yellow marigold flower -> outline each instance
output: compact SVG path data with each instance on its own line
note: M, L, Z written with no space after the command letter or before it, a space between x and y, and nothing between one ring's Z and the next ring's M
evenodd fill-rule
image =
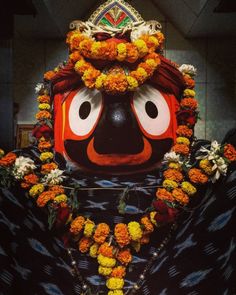
M146 64L152 68L154 71L156 69L158 65L156 61L153 59L147 59L146 62Z
M80 233L83 228L85 221L84 217L83 216L79 216L73 220L70 226L70 232L75 235L79 233Z
M204 172L208 175L212 175L213 173L212 167L213 167L211 163L208 159L204 159L200 161L199 166L199 167L203 169Z
M54 156L52 152L43 152L42 154L41 152L40 159L43 163L44 162L48 160L54 159L53 158Z
M127 78L128 86L128 90L130 91L134 91L138 86L138 81L134 78L130 76L125 77Z
M177 137L176 142L176 143L181 144L190 145L190 140L188 138L184 137Z
M40 103L38 107L40 110L50 110L50 104L46 103Z
M81 75L85 72L84 71L88 70L90 68L90 64L88 63L83 59L80 60L76 62L74 67L75 71Z
M93 233L93 231L95 227L95 226L94 222L89 219L87 219L85 223L84 230L84 235L87 237L91 237Z
M191 196L195 194L197 190L190 182L185 181L181 183L181 187L184 192L185 192L190 196Z
M101 48L101 42L97 41L98 42L93 42L92 46L91 47L91 54L93 58L97 58L98 54L99 56L99 51Z
M29 192L29 195L33 197L34 197L40 194L44 191L44 185L42 184L37 184L33 186L32 187Z
M137 70L138 73L145 78L147 78L148 74L147 73L143 68L139 67Z
M117 46L117 54L118 52L117 59L119 61L124 61L126 57L127 52L125 43L119 43Z
M99 246L97 243L95 243L90 247L89 252L89 253L92 258L96 258L97 256L97 254Z
M184 92L184 97L194 97L196 93L195 92L194 90L190 89L185 89Z
M107 75L102 73L102 74L97 77L95 84L96 89L100 90L101 88L102 90L105 81L107 77Z
M106 282L106 285L108 289L113 290L118 290L123 288L124 284L124 280L120 278L114 278L113 277L109 278Z
M156 47L160 44L159 43L158 39L154 36L149 36L149 40L147 40L151 43L153 43Z
M112 270L112 268L108 267L99 266L98 271L98 273L104 276L107 276L111 274Z
M67 196L64 194L59 194L61 195L57 195L54 199L55 202L57 203L66 202L67 200Z
M130 234L132 240L134 241L138 241L142 236L142 232L141 227L139 223L135 221L131 221L133 222L129 222L128 225L129 234Z
M182 169L180 164L175 162L170 162L168 166L168 167L172 169L181 170Z
M163 181L163 187L164 187L171 190L178 187L178 183L176 181L167 179Z
M104 267L110 267L110 268L114 267L116 263L116 259L114 258L112 258L106 257L101 254L99 254L97 258L99 264Z
M121 290L111 290L113 291L109 291L108 294L109 295L124 295L123 291Z
M153 211L151 212L150 213L150 219L152 223L156 226L157 226L157 223L155 219L155 215L158 214L154 211Z
M141 56L141 57L147 54L148 52L148 48L145 42L146 41L140 40L142 39L138 39L134 41L133 44L137 47L138 51Z

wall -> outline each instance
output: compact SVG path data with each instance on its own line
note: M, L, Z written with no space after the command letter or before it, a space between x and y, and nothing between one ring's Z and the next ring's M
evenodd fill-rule
M143 11L143 1L137 0L132 3L146 20L155 19L161 22L166 39L164 54L168 58L179 64L188 63L192 64L198 68L198 75L196 78L196 84L197 98L200 104L200 114L201 120L197 123L196 130L196 136L199 138L216 139L220 141L226 132L231 128L236 127L236 76L235 72L236 58L235 54L236 50L236 40L221 37L212 39L203 39L203 38L191 40L185 39L167 19L161 14L156 6L147 0L145 3L145 11ZM36 83L40 82L45 71L55 67L58 63L67 59L67 49L64 40L25 40L16 35L14 42L14 101L20 102L20 111L18 115L18 123L30 123L34 122L34 115L37 110L37 105L34 90Z

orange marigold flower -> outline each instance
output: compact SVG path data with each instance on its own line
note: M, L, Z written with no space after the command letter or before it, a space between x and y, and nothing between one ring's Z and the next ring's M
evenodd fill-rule
M79 234L83 228L85 222L85 218L83 216L79 216L75 218L71 223L70 228L70 232L75 235Z
M190 75L186 74L185 73L184 77L186 88L187 88L191 89L195 87L195 82L193 78L192 80L192 77Z
M116 58L117 54L117 43L113 41L109 41L111 42L106 42L106 50L105 50L103 59L114 60ZM104 48L104 45L101 47Z
M192 129L189 128L185 125L179 125L176 132L178 136L182 136L190 138L191 137L193 133Z
M145 216L141 218L141 224L145 227L145 231L149 232L153 232L154 228L154 227L152 223L148 217L146 216Z
M121 264L125 264L126 265L132 261L132 256L130 252L130 249L123 249L125 250L120 250L117 255L117 259L119 260Z
M116 74L108 75L105 81L104 82L104 87L106 91L111 93L120 92L125 92L128 86L128 83L125 75L120 73Z
M196 168L191 168L193 169L190 169L188 174L190 181L196 184L203 184L207 182L208 180L208 176L203 173L202 172L200 169Z
M172 181L181 182L183 179L183 174L178 170L169 168L169 169L166 170L163 174L165 179L174 180Z
M93 237L95 242L99 244L100 244L104 243L106 239L109 234L110 230L109 226L105 223L102 223L98 224L98 225L96 229Z
M182 99L180 103L181 107L186 108L193 110L196 110L198 106L198 103L196 99L190 97L186 97Z
M112 277L123 278L125 276L126 272L126 268L122 266L118 266L114 268L113 269L110 276Z
M50 171L58 168L58 165L56 163L52 162L51 163L47 163L42 165L41 168L41 172L42 174L46 174L50 173Z
M129 63L133 63L138 60L139 55L138 51L135 45L130 43L126 43L126 53L127 51L126 59Z
M64 194L65 191L63 187L59 185L53 185L55 186L51 186L49 189L49 190L54 192L56 196L57 195Z
M71 62L75 63L82 58L82 57L78 51L75 51L69 55L69 58Z
M188 204L189 200L189 198L187 194L183 192L184 191L180 188L175 188L172 192L172 194L175 200L177 201L183 205L184 205Z
M5 155L5 156L0 159L0 165L3 166L8 167L6 166L11 166L15 161L17 157L15 153L11 152L9 152L9 153Z
M82 237L79 242L78 245L79 249L81 253L86 253L89 249L92 243L92 240L91 239L86 237Z
M25 176L24 177L25 182L31 185L36 184L37 184L39 179L38 176L32 173L30 174L29 174Z
M49 201L54 199L55 197L55 193L51 191L44 191L46 192L42 192L39 196L37 200L37 205L40 207L44 207Z
M158 189L156 193L156 197L161 200L169 201L170 202L174 201L174 199L171 193L164 188L158 188Z
M40 143L39 141L38 148L40 152L42 152L50 149L52 146L51 142L47 141L41 141Z
M21 186L23 189L27 189L30 188L30 184L25 182L23 182L22 181Z
M88 88L92 88L96 85L95 84L97 77L102 73L98 70L94 69L89 69L85 71L82 77L82 79L84 82L85 86L87 86Z
M113 258L113 246L111 246L106 242L104 243L99 247L98 252L100 254L101 254L106 257Z
M228 160L232 162L232 161L236 161L236 150L233 145L229 144L228 144L224 146L224 155Z
M44 74L44 79L49 80L50 80L54 77L56 73L53 71L49 71Z
M147 64L148 63L142 62L144 63L140 63L139 66L139 67L143 68L147 73L149 77L150 76L153 74L153 70L152 67Z
M123 223L118 223L120 224L116 224L114 231L114 233L116 240L120 247L123 247L129 244L131 239L129 233L127 225Z
M158 65L159 63L160 65L160 61L161 62L158 54L154 52L153 52L149 54L148 54L144 57L144 61L148 60L149 59L154 59Z
M189 147L185 144L176 144L172 147L172 151L173 151L180 154L184 155L188 155L189 153Z
M84 39L86 40L81 41L79 45L79 49L81 54L85 57L90 57L91 52L91 48L93 41L89 39Z
M156 36L160 44L164 42L165 38L163 33L159 32L156 34Z
M47 119L51 119L52 116L51 113L45 110L41 110L43 111L39 111L36 115L36 119L38 120Z
M76 49L79 49L80 45L80 43L84 40L88 39L88 37L86 37L86 36L79 33L77 32L79 31L72 31L72 34L68 34L67 37L67 44L71 45L70 46L70 50L72 51Z
M38 95L37 101L40 103L50 103L50 96L48 95L40 95L39 97Z

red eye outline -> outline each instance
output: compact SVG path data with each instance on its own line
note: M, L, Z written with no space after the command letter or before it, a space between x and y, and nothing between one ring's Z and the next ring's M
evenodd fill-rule
M131 99L131 107L137 120L139 126L143 134L148 138L156 140L157 139L164 139L168 137L172 137L173 135L172 125L173 115L174 115L172 111L173 108L172 103L172 97L173 95L166 94L155 88L155 89L159 91L160 93L164 98L168 106L170 115L170 117L169 124L165 132L159 135L153 135L148 133L144 128L141 123L138 115L135 109L134 104L134 97L135 93Z
M68 96L62 106L62 111L63 113L63 108L65 108L65 113L63 114L65 125L64 136L64 140L70 139L75 140L84 140L90 137L93 133L98 123L102 113L104 105L104 101L102 96L102 99L101 106L96 120L92 128L87 134L83 135L79 135L74 133L70 126L70 121L69 115L71 103L72 103L73 99L78 92L85 88L86 87L83 87L72 91Z

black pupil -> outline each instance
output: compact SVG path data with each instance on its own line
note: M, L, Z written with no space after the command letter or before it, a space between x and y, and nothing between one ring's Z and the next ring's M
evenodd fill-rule
M145 105L145 108L146 112L150 118L155 119L158 115L158 110L156 106L153 102L149 101L147 101Z
M79 110L79 115L82 120L86 119L89 115L91 111L91 104L87 101L86 101L82 103Z

